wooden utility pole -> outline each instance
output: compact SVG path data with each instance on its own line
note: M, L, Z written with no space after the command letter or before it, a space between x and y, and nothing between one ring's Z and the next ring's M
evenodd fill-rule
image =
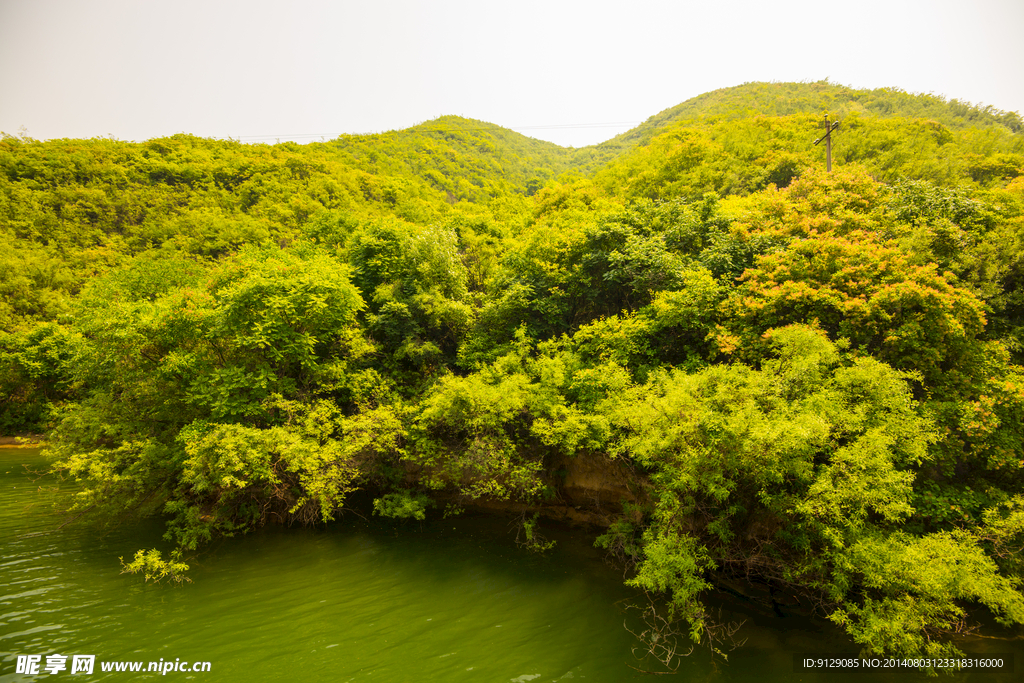
M814 145L817 146L823 139L826 143L826 154L827 172L831 173L832 167L831 142L831 133L839 127L839 121L837 121L830 123L826 113L824 122L826 133L822 138L815 140Z

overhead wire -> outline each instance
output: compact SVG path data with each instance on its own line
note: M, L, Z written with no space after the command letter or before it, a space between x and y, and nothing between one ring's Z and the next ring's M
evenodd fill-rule
M530 130L558 130L581 129L611 128L640 125L635 121L625 121L622 122L553 124L518 126L463 127L455 127L431 126L429 122L414 125L410 128L423 127L429 132L448 133L448 132L493 131L496 127L516 132ZM380 134L376 132L363 132L365 133L315 134L306 133L300 134L258 135L248 135L233 137L232 140L257 142L263 140L284 140L293 141L297 139L311 139L320 138L326 140L332 140L342 136L354 136Z

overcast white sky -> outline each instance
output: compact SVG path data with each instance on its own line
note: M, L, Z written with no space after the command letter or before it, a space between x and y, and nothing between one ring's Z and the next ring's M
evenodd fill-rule
M708 91L752 81L830 80L859 88L892 86L1024 112L1024 0L674 1L588 2L452 0L294 0L288 1L0 0L0 131L40 138L107 136L136 141L180 132L253 141L332 139L340 134L399 129L449 113L480 119L564 145L582 146L603 141L682 101Z

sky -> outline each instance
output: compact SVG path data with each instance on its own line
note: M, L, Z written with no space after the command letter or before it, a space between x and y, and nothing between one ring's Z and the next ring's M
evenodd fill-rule
M0 0L0 131L39 139L105 137L139 141L181 132L247 142L308 141L405 128L449 113L482 120L565 146L592 145L624 132L659 112L705 92L753 81L830 81L857 88L895 87L1024 113L1024 0L852 0L845 2L706 0L588 2L452 0L292 0L288 2L195 0Z

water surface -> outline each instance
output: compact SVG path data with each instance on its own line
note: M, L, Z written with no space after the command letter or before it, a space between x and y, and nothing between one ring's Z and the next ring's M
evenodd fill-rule
M485 516L465 516L400 525L347 513L338 523L317 529L267 527L245 537L226 539L205 550L192 564L190 585L145 584L138 576L120 575L118 557L130 557L138 548L165 547L157 519L104 532L92 526L74 525L62 528L38 489L49 482L26 473L23 463L42 468L37 451L0 448L0 681L70 680L355 681L545 682L578 679L606 682L656 680L635 670L656 667L633 656L635 641L623 624L638 625L625 607L638 597L592 546L592 532L550 526L543 531L558 542L553 551L539 556L517 547L508 520ZM787 614L785 618L734 600L719 600L723 620L747 620L738 635L747 645L730 653L728 663L714 662L705 649L686 658L671 681L867 681L926 680L917 673L794 672L793 653L856 652L841 633L825 624ZM63 672L32 677L14 673L18 654L93 654L102 661L209 661L212 669L205 673L101 672L99 662L91 676ZM964 645L975 651L1015 651L1022 665L1021 645L981 639ZM966 681L1010 681L1018 678L975 672L954 677Z

